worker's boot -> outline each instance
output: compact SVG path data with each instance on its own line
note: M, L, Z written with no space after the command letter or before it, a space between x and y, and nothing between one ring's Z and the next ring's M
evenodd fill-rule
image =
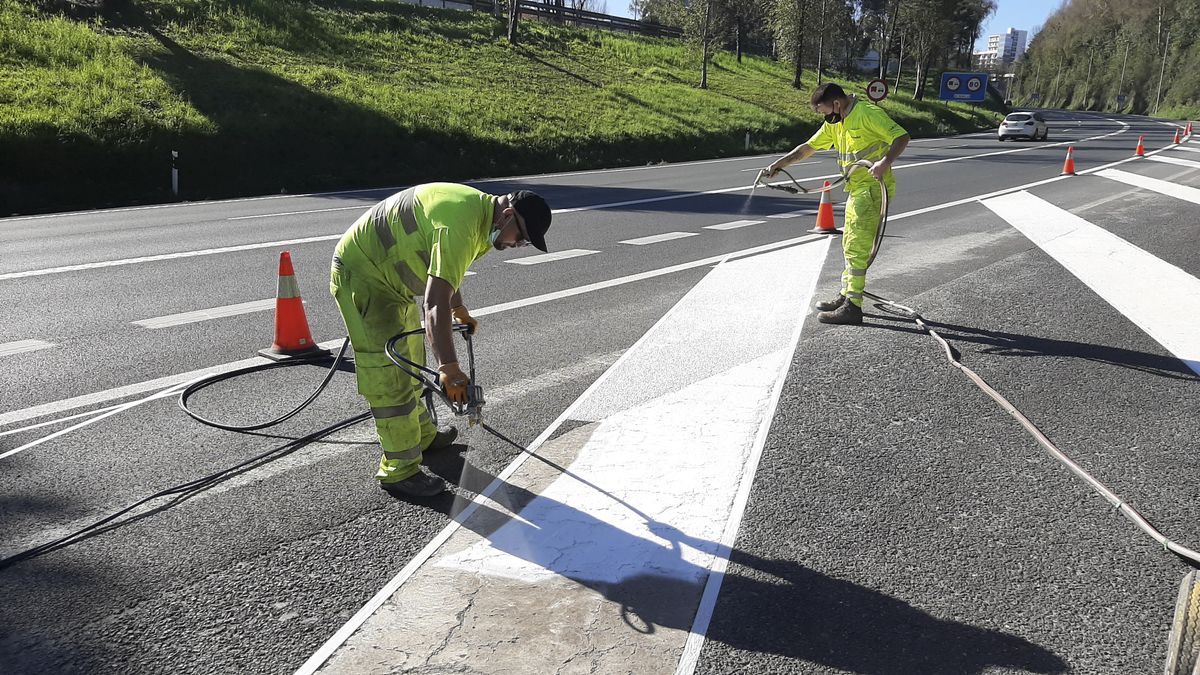
M381 488L394 496L401 497L429 497L442 493L446 488L446 482L441 478L427 473L423 469L407 478L397 481L380 483Z
M825 324L848 325L854 325L861 324L863 320L863 316L861 308L849 301L844 301L837 309L830 311L822 311L817 316L818 321Z
M817 310L824 312L836 310L844 304L847 298L839 292L832 300L817 302L815 306Z
M425 449L425 451L438 450L450 446L456 439L458 435L458 431L456 427L452 426L446 426L439 429L434 438Z

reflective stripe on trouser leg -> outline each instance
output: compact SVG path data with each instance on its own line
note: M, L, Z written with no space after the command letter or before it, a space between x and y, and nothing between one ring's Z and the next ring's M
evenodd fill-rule
M331 289L341 311L355 354L355 363L358 389L371 407L383 454L376 477L383 482L402 480L418 472L423 450L420 410L411 377L393 364L383 351L387 339L403 331L418 328L415 305L411 299L398 296L383 285L362 280L363 270L355 270L356 277L349 281L335 269L331 281Z
M862 307L862 294L865 288L867 266L880 221L880 211L882 204L880 187L877 182L850 192L846 203L843 239L843 249L846 266L842 275L842 293L855 304Z

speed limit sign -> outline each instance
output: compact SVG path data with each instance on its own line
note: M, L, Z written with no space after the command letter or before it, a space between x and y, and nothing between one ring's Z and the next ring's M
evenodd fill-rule
M886 81L877 78L869 83L866 90L867 96L870 101L877 103L885 99L889 90Z

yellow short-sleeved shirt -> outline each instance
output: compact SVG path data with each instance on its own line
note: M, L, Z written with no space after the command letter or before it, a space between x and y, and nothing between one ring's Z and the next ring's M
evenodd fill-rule
M431 183L416 187L416 206L414 213L419 226L429 232L430 260L427 273L446 281L457 290L460 286L469 266L491 248L490 237L494 206L492 196L467 186L450 183Z
M450 183L430 183L412 187L381 201L361 216L342 238L335 250L335 256L343 263L359 269L359 273L377 276L388 287L400 294L412 297L423 295L429 275L439 277L458 290L470 265L491 248L490 238L494 209L494 197L468 186Z
M806 143L815 150L837 149L839 166L844 175L856 161L865 159L874 162L884 157L890 149L892 141L908 133L879 107L869 102L857 100L849 113L839 124L824 123ZM874 184L874 178L864 171L855 170L846 181L846 192ZM890 190L894 190L895 182L890 168L885 175L885 182Z

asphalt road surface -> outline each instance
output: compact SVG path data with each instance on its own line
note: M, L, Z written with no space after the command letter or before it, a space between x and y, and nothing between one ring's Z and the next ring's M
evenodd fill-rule
M336 349L344 330L328 289L328 263L337 238L361 212L393 190L273 197L0 219L0 558L68 536L157 492L183 485L182 492L150 501L72 543L0 568L0 673L145 673L435 672L962 673L1144 673L1161 671L1182 564L1045 453L1014 420L949 363L936 343L911 322L868 304L863 327L827 327L814 322L810 303L836 293L842 266L839 240L809 235L817 200L749 186L768 156L478 181L473 185L498 195L521 187L541 192L556 211L547 259L531 249L489 253L473 267L462 294L484 323L475 347L488 424L556 463L539 462L477 428L426 463L452 483L452 493L423 503L391 499L371 479L379 450L368 422L298 447L290 442L365 411L347 364L312 407L279 427L242 435L201 426L180 412L170 389L203 373L245 364L271 342L278 253L290 250L314 339ZM918 309L974 369L1081 465L1183 545L1200 545L1200 280L1200 141L1172 145L1173 123L1141 117L1048 111L1050 140L999 144L993 132L915 141L899 161L887 235L867 289ZM270 418L302 399L326 372L311 364L225 381L196 396L200 413L238 424ZM793 169L808 185L837 173L829 152ZM262 455L244 470L189 491L187 483ZM1059 176L1069 144L1080 176ZM1131 161L1140 134L1151 157Z

